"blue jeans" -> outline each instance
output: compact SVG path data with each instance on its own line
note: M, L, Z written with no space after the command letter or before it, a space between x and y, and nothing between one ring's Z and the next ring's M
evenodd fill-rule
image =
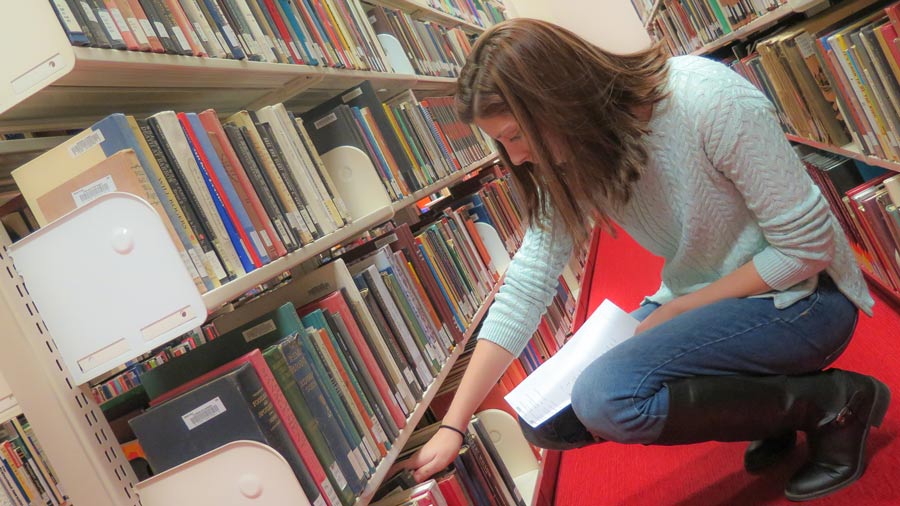
M577 380L572 393L572 408L576 416L591 433L606 440L627 443L651 444L657 439L665 423L669 407L666 382L688 377L722 375L792 375L812 372L826 367L842 353L849 341L857 321L858 309L839 291L828 277L823 274L816 292L784 309L777 309L770 298L746 298L725 300L687 312L627 340L592 363ZM647 303L631 314L641 321L659 306L653 303Z

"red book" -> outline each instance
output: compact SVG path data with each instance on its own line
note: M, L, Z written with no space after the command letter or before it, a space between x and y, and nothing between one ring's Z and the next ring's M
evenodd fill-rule
M192 380L162 394L150 401L150 405L154 406L173 398L234 369L246 363L250 364L254 368L267 395L270 399L277 415L283 424L309 472L315 481L323 497L330 502L332 506L340 506L340 501L293 412L260 350L255 349L250 352Z
M178 44L183 46L185 41L194 56L204 57L208 56L193 27L178 0L164 0L176 25L172 27L172 31L178 30L182 33L175 33Z
M256 230L262 235L261 240L271 259L279 258L288 252L279 237L237 155L227 137L215 111L209 108L198 115L214 146L219 146L221 150L220 157L240 199L244 205Z
M106 9L106 13L109 17L107 21L111 21L120 34L128 50L136 51L140 51L140 46L134 34L126 23L122 14L114 0L102 0L102 7Z
M380 368L372 351L366 341L346 301L340 292L334 292L298 309L298 314L304 315L318 309L331 314L338 314L347 328L351 338L360 355L367 370L398 429L403 429L406 424L406 419L390 388L388 383Z
M584 322L590 314L589 309L590 296L592 289L592 283L599 245L601 231L600 227L595 227L591 235L588 253L586 260L584 269L581 280L581 287L576 305L576 310L573 319L571 332L574 333Z
M468 506L472 504L459 481L455 471L436 479L437 484L447 503L447 506Z
M151 52L161 53L165 53L165 49L153 28L143 8L138 0L126 0L132 12L148 40Z
M253 265L257 268L262 266L261 260L252 241L248 236L246 231L239 220L233 207L211 163L207 154L203 149L198 137L185 113L181 112L176 114L181 125L187 136L190 143L200 158L204 168L215 190L219 196L228 215Z
M279 34L287 47L291 57L294 61L291 63L305 64L306 62L302 55L298 52L297 47L292 36L273 1L274 0L264 0L263 2L266 8L269 12L276 28Z

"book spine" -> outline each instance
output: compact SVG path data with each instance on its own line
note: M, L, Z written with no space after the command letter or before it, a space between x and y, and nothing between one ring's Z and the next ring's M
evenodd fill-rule
M279 239L286 252L296 250L300 245L299 241L293 233L281 205L274 195L271 187L253 156L240 130L236 125L223 125L227 137L229 138L239 160L245 171L246 176L255 193L262 208L261 212L267 214L272 226L272 231Z
M353 503L355 493L361 491L358 479L356 485L356 491L352 488L340 466L324 433L320 428L294 377L288 364L280 344L276 344L266 349L263 355L301 427L322 467L325 471L334 489L338 491L341 503L346 506Z
M165 138L156 136L147 120L140 120L138 124L149 147L151 153L156 159L164 176L168 182L178 204L184 213L189 226L194 232L203 254L202 258L197 255L193 258L195 265L204 267L211 282L212 287L219 287L223 281L227 281L227 277L210 240L209 225L201 220L195 210L196 206L188 196L168 161L162 144L166 143Z

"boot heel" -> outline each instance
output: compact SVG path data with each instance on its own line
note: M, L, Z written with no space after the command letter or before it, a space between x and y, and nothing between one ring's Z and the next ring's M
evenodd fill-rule
M875 385L875 397L869 421L870 426L880 427L886 414L891 398L891 394L890 390L885 384L878 380L873 378Z

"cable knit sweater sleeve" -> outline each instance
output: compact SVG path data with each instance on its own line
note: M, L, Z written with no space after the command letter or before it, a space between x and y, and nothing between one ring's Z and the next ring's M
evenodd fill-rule
M496 296L479 334L479 338L494 342L516 356L520 354L537 327L541 318L556 292L559 277L572 252L572 240L560 227L546 227L530 226L526 232L521 246L508 266L503 284Z
M825 269L832 260L835 248L834 235L828 204L807 174L780 127L773 106L763 94L750 84L723 66L719 78L731 81L728 85L696 89L707 90L694 103L703 105L698 114L705 150L713 166L732 181L756 219L770 245L754 256L753 262L764 281L775 290L785 290Z

